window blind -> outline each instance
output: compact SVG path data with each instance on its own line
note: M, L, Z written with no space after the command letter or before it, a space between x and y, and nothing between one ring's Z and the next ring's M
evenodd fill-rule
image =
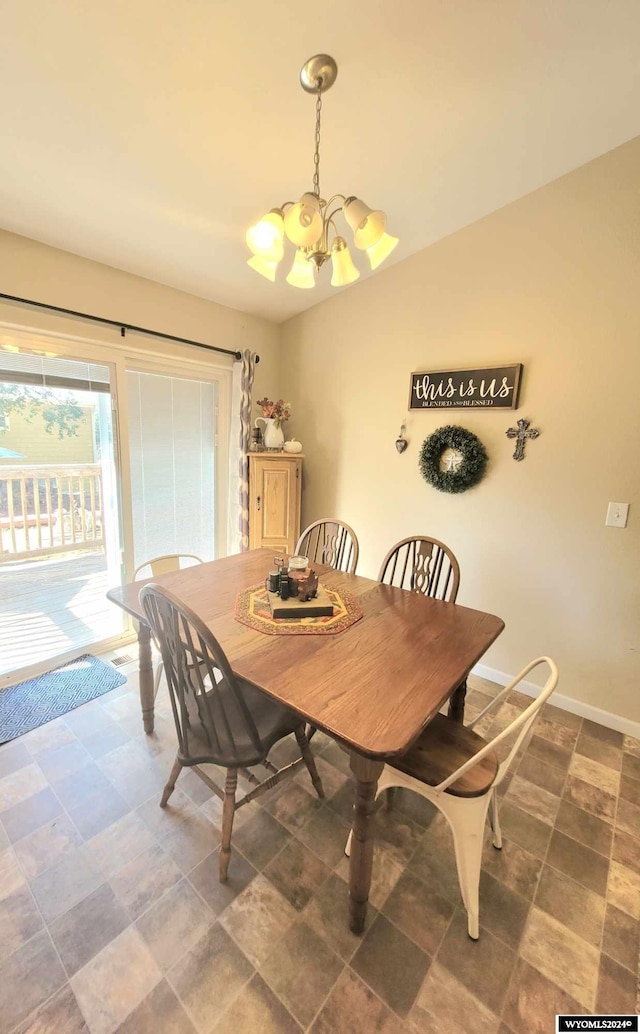
M110 372L107 366L72 360L46 357L31 353L15 352L0 349L0 382L9 383L19 383L51 388L63 388L77 391L110 392Z
M154 557L171 553L192 553L205 560L214 558L216 383L129 370L127 375L128 413L135 566Z

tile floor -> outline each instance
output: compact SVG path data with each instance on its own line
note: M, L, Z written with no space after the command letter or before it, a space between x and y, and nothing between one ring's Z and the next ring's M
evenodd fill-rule
M174 734L166 700L159 699L155 735L142 735L134 673L128 684L0 749L0 1034L271 1034L363 1032L428 1034L527 1034L552 1031L556 1012L635 1012L640 922L640 743L548 705L501 801L504 849L496 853L487 838L481 885L481 939L470 942L456 881L451 838L443 822L421 798L398 791L394 811L379 810L371 913L364 937L354 937L347 928L347 861L343 854L352 797L346 756L320 734L313 742L328 801L317 801L306 772L238 813L228 885L216 882L221 807L193 773L183 773L166 812L157 806L173 757ZM496 686L472 678L467 714L476 715ZM496 730L528 701L518 695L493 722ZM290 749L285 742L276 749L284 761Z

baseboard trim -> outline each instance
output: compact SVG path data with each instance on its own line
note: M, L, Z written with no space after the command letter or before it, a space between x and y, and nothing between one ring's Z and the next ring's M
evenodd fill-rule
M615 714L594 706L558 693L554 693L551 701L555 706L619 732L640 739L640 723ZM513 676L479 663L472 670L472 674L505 687L511 680ZM537 697L542 688L524 679L517 688L528 696Z

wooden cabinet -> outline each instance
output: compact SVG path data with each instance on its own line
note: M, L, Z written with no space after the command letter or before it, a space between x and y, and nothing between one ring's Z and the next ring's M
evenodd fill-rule
M249 545L251 549L265 547L272 548L275 552L293 554L300 532L300 513L302 466L302 454L264 453L249 453Z

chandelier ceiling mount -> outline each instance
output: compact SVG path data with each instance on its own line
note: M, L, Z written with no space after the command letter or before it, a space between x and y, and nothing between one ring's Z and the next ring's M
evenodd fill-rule
M254 270L274 283L278 265L284 256L284 237L296 246L293 264L286 280L290 285L301 288L315 287L315 275L329 258L332 262L331 286L345 286L357 280L360 274L352 259L347 242L338 232L336 217L341 213L352 233L356 249L366 251L372 269L376 269L397 245L398 239L386 233L386 216L384 212L371 209L354 195L334 194L328 201L322 198L320 190L320 147L322 96L336 81L338 68L335 60L328 55L320 54L309 59L299 72L302 89L316 96L316 109L313 189L304 193L297 202L289 201L271 210L246 232L246 242L253 255L247 262Z
M306 92L315 94L326 92L336 81L338 69L336 61L329 55L321 54L310 58L303 66L300 72L300 82L302 87Z

